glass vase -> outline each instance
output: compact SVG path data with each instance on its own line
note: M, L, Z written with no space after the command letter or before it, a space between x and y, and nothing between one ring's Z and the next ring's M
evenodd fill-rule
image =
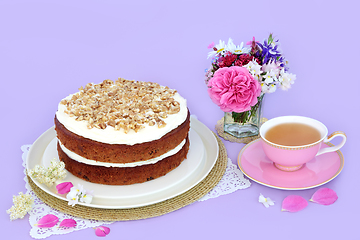
M255 136L259 134L259 129L261 124L262 112L262 108L264 96L263 94L258 97L258 101L256 105L253 106L249 111L237 113L238 112L224 112L224 132L229 134L237 138L243 138L248 137Z

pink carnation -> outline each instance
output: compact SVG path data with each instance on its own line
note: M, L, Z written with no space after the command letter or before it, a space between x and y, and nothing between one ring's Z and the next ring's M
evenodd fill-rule
M261 93L261 86L259 82L253 78L253 77L246 68L237 66L233 66L231 67L226 67L218 69L210 80L208 84L208 92L213 102L219 106L222 111L227 112L240 112L249 111L257 102L257 98Z

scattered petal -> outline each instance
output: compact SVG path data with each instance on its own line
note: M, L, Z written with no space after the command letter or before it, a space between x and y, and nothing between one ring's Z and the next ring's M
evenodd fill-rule
M70 190L73 186L74 185L70 182L65 182L58 184L56 187L57 190L59 194L65 194L69 192L70 192Z
M72 219L65 219L60 223L59 227L63 227L67 228L74 227L77 225L76 221Z
M215 43L213 42L210 44L209 44L207 48L210 49L212 49L214 47Z
M49 228L55 226L59 220L60 219L56 216L51 214L47 214L49 215L46 215L39 220L37 224L34 225L41 228Z
M335 191L331 189L327 188L321 188L314 193L310 200L310 201L323 205L330 205L334 203L338 198L338 197Z
M297 212L305 208L308 204L308 203L303 197L296 195L290 195L283 200L282 205L282 211Z
M93 228L95 229L95 234L100 237L103 237L109 234L110 232L110 228L104 226L100 226L100 227Z
M267 208L270 206L273 206L274 205L274 201L273 201L269 198L265 198L260 192L259 201L261 203Z

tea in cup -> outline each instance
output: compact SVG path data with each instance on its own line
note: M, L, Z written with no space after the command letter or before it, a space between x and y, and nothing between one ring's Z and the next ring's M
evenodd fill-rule
M346 143L346 136L344 132L338 131L333 133L328 136L328 130L324 124L314 119L301 116L283 116L271 119L265 122L260 128L260 135L263 149L267 157L272 161L278 169L286 171L295 171L301 168L305 164L317 156L322 154L339 150ZM331 141L334 137L342 137L342 141L338 145L321 148L321 144Z

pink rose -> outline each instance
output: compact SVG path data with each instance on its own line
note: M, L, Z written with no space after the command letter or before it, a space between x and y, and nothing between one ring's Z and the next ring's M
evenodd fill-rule
M208 92L213 102L219 106L222 111L227 112L240 112L249 111L257 102L257 98L261 93L261 86L259 82L253 78L253 77L246 68L237 66L233 66L231 67L226 67L218 69L214 74L214 76L209 80L208 87Z

